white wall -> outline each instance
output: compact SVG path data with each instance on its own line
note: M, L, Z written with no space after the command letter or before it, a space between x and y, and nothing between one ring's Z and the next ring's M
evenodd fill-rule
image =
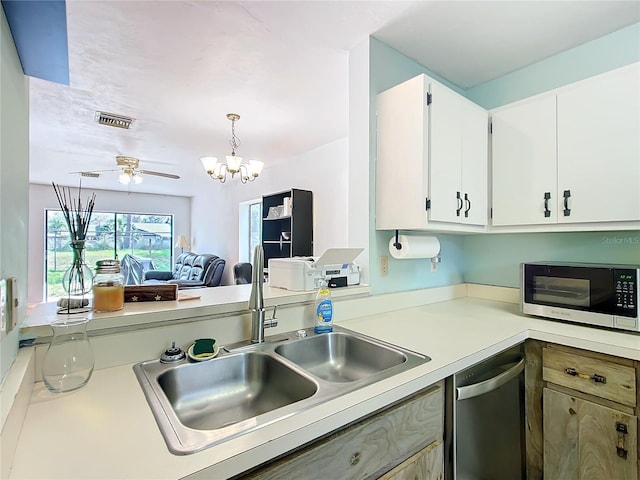
M24 75L6 19L4 10L0 7L0 195L0 278L16 277L18 284L18 296L19 304L17 315L19 325L26 316L27 267L28 261L27 246L29 150L29 111L28 78ZM14 360L18 347L18 328L0 338L0 383Z
M360 212L360 214L351 214L348 219L349 225L349 243L355 246L363 246L365 250L358 259L362 268L362 283L370 283L370 251L370 244L371 240L370 225L373 214L370 210L370 192L374 188L373 183L375 173L370 160L370 150L369 146L370 138L369 124L370 114L370 90L369 86L370 68L370 37L349 51L349 194L349 212Z
M229 180L223 184L213 179L208 191L196 193L193 198L192 209L192 250L201 253L212 253L226 260L223 284L233 284L232 266L239 261L239 241L238 228L240 203L249 200L294 188L313 191L314 213L314 255L321 255L327 248L366 245L349 245L348 240L349 201L348 142L347 137L273 164L265 163L263 173L253 183L243 184L237 179Z
M174 235L185 235L188 239L191 234L191 198L174 196L137 193L92 189L84 181L82 198L86 198L90 192L96 192L95 212L112 212L174 215ZM52 185L29 184L29 247L28 300L29 304L38 303L44 301L45 250L45 209L60 209ZM73 194L77 195L77 189L72 189Z

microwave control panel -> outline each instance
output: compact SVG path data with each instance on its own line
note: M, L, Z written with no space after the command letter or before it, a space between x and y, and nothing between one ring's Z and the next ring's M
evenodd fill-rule
M616 307L616 314L631 317L637 317L638 301L638 270L626 269L614 269L615 281Z

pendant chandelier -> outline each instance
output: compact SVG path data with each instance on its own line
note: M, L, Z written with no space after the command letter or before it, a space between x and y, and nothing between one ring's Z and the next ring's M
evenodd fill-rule
M235 122L241 118L238 114L230 113L226 116L232 123L232 137L229 142L232 148L231 154L226 156L226 163L218 161L217 157L202 157L201 161L206 172L213 179L217 179L223 184L227 178L227 174L231 174L232 179L237 172L242 183L254 181L260 174L264 165L262 161L251 160L247 163L242 163L243 158L237 155L237 149L240 143L235 133Z

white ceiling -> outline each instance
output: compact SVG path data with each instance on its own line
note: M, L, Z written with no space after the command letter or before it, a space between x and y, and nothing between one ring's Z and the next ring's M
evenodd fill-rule
M115 169L115 155L140 157L142 169L179 174L180 181L146 175L143 184L131 186L131 191L192 196L196 188L207 188L211 182L198 159L206 154L221 158L230 152L230 124L225 115L231 112L241 114L235 130L240 140L239 155L265 161L265 167L348 135L348 51L371 34L462 88L477 85L639 21L640 1L379 1L79 1L67 0L70 87L31 78L30 117L30 178L32 182L77 185L79 177L68 172ZM130 130L100 126L93 120L97 110L127 115L136 119ZM115 172L83 180L83 187L124 190Z

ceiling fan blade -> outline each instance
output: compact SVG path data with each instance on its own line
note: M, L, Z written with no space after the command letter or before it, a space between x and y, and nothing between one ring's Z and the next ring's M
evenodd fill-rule
M142 174L152 175L173 179L178 179L181 178L177 175L167 173L151 171L147 170L138 170L138 172Z
M81 177L98 178L100 177L100 172L96 171L77 171L73 172L69 172L69 174L77 174L81 176Z

